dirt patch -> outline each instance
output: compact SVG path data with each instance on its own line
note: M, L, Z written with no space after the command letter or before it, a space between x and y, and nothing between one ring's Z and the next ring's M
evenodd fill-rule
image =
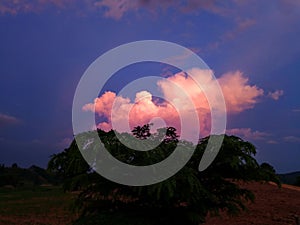
M248 225L252 224L259 225L296 225L295 219L296 215L300 217L300 188L294 186L288 185L283 185L281 189L276 186L271 184L251 183L246 184L241 185L250 190L255 194L256 198L254 203L248 203L248 211L242 212L239 216L235 217L229 217L223 213L221 218L213 217L207 217L206 225Z

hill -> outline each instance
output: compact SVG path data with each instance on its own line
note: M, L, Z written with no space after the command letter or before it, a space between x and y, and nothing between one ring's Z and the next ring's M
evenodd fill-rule
M299 180L300 175L300 171L296 172L293 172L284 174L280 174L278 175L282 183L290 184L292 185L296 184L297 180L298 178Z

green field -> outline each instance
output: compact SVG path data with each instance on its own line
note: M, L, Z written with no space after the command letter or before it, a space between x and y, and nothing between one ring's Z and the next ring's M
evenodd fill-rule
M50 187L35 187L30 189L6 188L0 188L0 224L33 225L43 225L47 224L52 225L56 224L57 225L61 224L64 225L71 224L76 218L76 214L70 210L72 203L73 195L68 193L64 193L60 187L48 186Z

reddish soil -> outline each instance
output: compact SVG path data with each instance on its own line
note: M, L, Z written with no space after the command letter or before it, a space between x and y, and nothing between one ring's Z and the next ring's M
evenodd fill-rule
M208 217L205 225L248 225L252 224L259 225L296 225L296 221L295 217L299 216L300 221L300 188L294 186L288 185L284 185L280 188L273 184L250 183L242 185L242 186L250 190L255 194L256 198L254 203L247 203L248 211L243 212L238 216L234 217L230 217L224 214L221 215L221 217Z

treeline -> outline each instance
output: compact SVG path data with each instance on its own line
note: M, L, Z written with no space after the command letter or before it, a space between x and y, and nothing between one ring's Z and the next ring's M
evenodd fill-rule
M59 180L52 174L51 174L44 169L34 165L28 168L21 168L15 163L10 166L5 166L4 164L0 164L0 187L5 187L3 186L10 187L30 187L38 185L47 184L58 184Z
M284 174L280 174L279 177L282 183L284 183L292 185L300 186L300 171L296 172L288 173Z

